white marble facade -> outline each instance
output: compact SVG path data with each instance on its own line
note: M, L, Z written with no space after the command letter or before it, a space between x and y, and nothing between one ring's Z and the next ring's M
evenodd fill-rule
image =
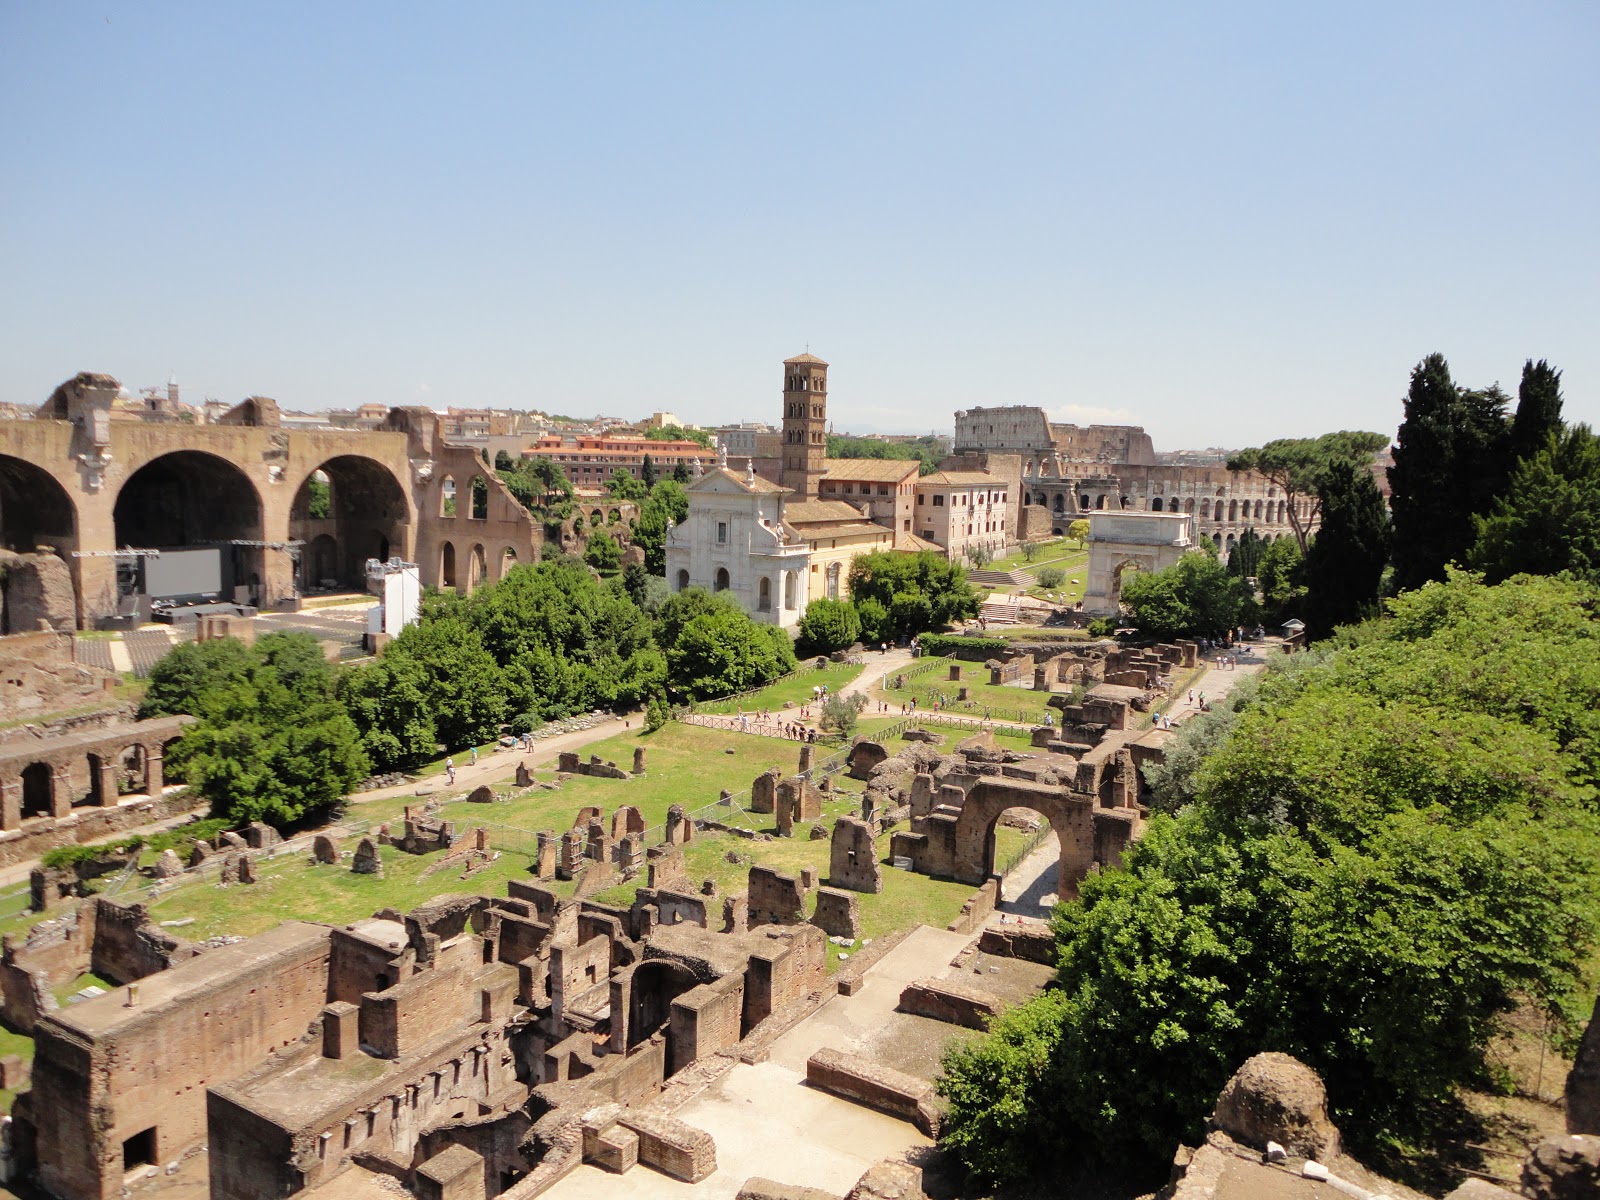
M722 465L707 472L687 486L689 510L686 521L670 530L665 549L667 583L674 593L692 586L731 592L754 619L793 630L805 610L809 544L783 522L784 489L746 470L742 474Z

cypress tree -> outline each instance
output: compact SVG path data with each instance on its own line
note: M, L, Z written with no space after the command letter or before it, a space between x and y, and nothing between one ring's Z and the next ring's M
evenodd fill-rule
M1353 623L1375 613L1379 586L1390 548L1390 525L1384 502L1369 469L1343 461L1330 465L1322 486L1322 523L1307 552L1303 572L1308 591L1303 608L1309 637L1316 639L1328 636L1337 626Z
M1405 590L1442 577L1447 563L1464 561L1476 538L1473 515L1487 513L1504 488L1508 468L1506 406L1508 398L1497 386L1473 392L1455 386L1443 355L1430 354L1413 370L1394 452L1394 466L1389 469L1396 585Z
M1563 402L1560 387L1561 373L1542 359L1536 365L1530 358L1525 364L1518 392L1518 402L1510 433L1510 448L1516 460L1523 461L1544 449L1553 435L1562 429L1561 415Z

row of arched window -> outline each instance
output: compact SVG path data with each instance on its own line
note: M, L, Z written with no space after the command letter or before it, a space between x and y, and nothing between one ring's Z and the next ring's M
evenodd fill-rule
M488 486L485 478L481 475L474 475L469 486L469 506L466 514L470 520L488 520ZM458 515L457 487L452 476L444 476L440 484L440 507L439 516L444 517L454 517Z
M1270 524L1283 524L1289 520L1289 502L1285 500L1230 500L1203 498L1198 503L1198 515L1201 520L1225 522L1258 521ZM1105 511L1112 500L1120 500L1121 510L1134 510L1133 498L1127 496L1115 497L1103 493L1096 496L1082 494L1077 498L1079 511ZM1163 511L1196 514L1197 506L1194 498L1185 499L1156 497L1149 500L1149 512ZM1051 502L1043 491L1031 495L1031 503L1040 506L1050 505L1057 514L1067 512L1067 500L1065 494L1057 493ZM1298 515L1305 516L1304 511L1297 509Z

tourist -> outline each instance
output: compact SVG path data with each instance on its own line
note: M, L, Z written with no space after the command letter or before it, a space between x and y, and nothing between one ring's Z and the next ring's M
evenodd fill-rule
M474 745L470 750L470 754L469 765L476 765L478 757L478 748Z
M453 760L453 756L447 756L445 767L446 767L447 786L453 786L455 779L455 766Z

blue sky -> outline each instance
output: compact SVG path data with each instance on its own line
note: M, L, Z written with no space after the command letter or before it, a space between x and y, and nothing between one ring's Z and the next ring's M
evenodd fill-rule
M830 415L838 428L927 432L973 404L1036 403L1063 420L1143 423L1161 448L1243 444L1348 426L1393 431L1411 365L1438 349L1464 383L1514 386L1528 355L1564 368L1568 418L1600 423L1600 71L1600 6L1589 4L841 4L50 4L0 0L0 399L36 403L76 370L107 370L135 389L178 374L188 399L266 394L300 410L375 402L507 406L634 416L665 408L695 422L779 418L780 360L808 346L833 364Z

